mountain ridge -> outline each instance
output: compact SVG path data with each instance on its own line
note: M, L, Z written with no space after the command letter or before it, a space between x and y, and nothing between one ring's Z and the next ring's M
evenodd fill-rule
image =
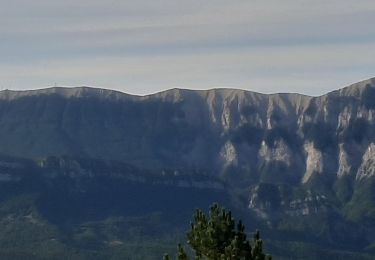
M372 85L375 81L375 77L367 79L348 85L348 86L319 95L315 96L298 93L288 92L273 93L267 94L250 90L239 89L235 88L219 88L203 89L199 90L183 88L173 88L150 94L141 95L131 94L122 91L109 89L105 88L84 86L74 87L55 86L53 87L40 88L28 90L12 90L6 89L0 91L0 99L12 99L31 95L46 94L58 94L67 97L79 97L83 96L92 90L96 94L102 94L105 96L111 96L110 94L117 96L122 96L137 98L149 98L155 96L163 96L169 93L178 92L195 92L201 95L207 95L213 92L220 93L223 97L223 94L230 95L238 93L244 94L244 93L257 95L272 96L285 96L283 95L301 96L309 98L318 98L329 94L338 92L344 95L358 95L357 91L361 93L361 90L368 84Z
M254 166L240 158L242 154L259 154L259 158L254 158L254 163L274 149L288 153L288 158L292 157L290 148L287 144L293 138L308 145L306 138L318 138L327 135L326 139L341 143L346 135L361 128L369 130L375 122L375 87L375 79L369 79L319 97L313 97L296 94L274 94L270 95L241 90L227 89L217 89L197 91L193 90L174 89L147 96L133 96L116 91L90 88L54 88L30 91L0 91L0 122L5 139L0 137L0 152L17 156L26 156L30 153L36 156L63 155L74 151L91 156L113 156L117 159L128 160L133 156L128 150L125 154L124 148L128 146L138 150L143 147L139 161L160 161L164 157L174 156L173 148L181 151L180 157L168 161L184 161L189 165L203 165L202 161L209 161L212 169L221 171L230 164ZM40 136L33 128L43 131L50 139L37 141L32 138ZM17 149L18 137L11 129L17 129L22 132L24 141ZM86 139L92 134L92 142L101 147L108 147L108 152L98 150ZM284 140L279 148L270 148L271 143L267 140ZM303 155L309 149L298 143ZM166 143L160 143L160 147L155 146L159 139L165 139ZM109 148L117 143L122 144L123 148ZM327 132L318 136L319 126ZM81 132L87 128L88 137ZM207 143L209 138L214 138L211 144ZM46 142L55 143L52 145L42 145ZM206 148L217 150L214 154ZM185 148L177 146L179 141ZM307 162L300 162L300 167ZM372 138L370 130L368 137ZM356 138L362 138L356 133ZM206 154L211 154L209 159ZM266 140L267 145L262 144Z
M211 200L223 200L244 214L244 218L277 237L287 236L292 242L301 240L343 249L364 250L375 246L375 151L375 79L370 79L318 97L312 97L295 94L261 94L242 90L218 89L200 91L176 89L145 96L133 96L116 91L88 88L55 88L24 92L4 91L0 93L0 156L0 185L5 195L43 191L41 204L38 212L63 225L70 215L74 223L84 216L84 220L90 221L90 214L105 217L104 213L94 211L100 206L109 214L126 214L127 204L137 212L137 198L142 202L144 213L155 201L167 214L172 210L178 216L173 210L176 203L183 210L182 200L191 207L203 199L207 203ZM79 214L67 214L72 203ZM13 157L25 158L29 163L24 163ZM14 168L14 162L26 167ZM178 198L165 191L166 187L173 195L179 194ZM32 218L27 214L20 220ZM8 221L5 213L2 221ZM3 218L0 211L0 225ZM189 199L195 197L194 203Z

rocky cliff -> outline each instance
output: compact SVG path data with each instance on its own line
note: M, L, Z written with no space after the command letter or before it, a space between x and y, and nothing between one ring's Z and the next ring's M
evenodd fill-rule
M279 94L267 95L240 90L228 89L217 89L202 91L175 89L152 95L139 97L108 90L87 88L57 88L29 91L1 91L0 96L0 153L29 158L40 158L52 155L79 155L84 157L103 158L118 160L148 167L183 167L204 169L214 174L241 177L248 181L259 180L278 182L308 183L316 177L327 179L339 179L345 176L352 176L357 180L373 176L373 164L375 109L375 79L370 79L320 97L312 97L295 94Z
M59 185L72 194L83 197L85 202L91 200L90 196L83 195L88 189L95 198L98 190L108 192L100 183L109 183L125 194L128 188L122 186L136 187L132 192L147 206L150 198L157 200L157 194L145 199L143 189L164 194L158 205L163 205L166 198L170 201L170 206L183 201L194 207L191 197L201 200L197 194L203 194L207 201L211 198L227 200L230 196L233 206L246 211L250 220L258 219L265 229L277 232L289 232L288 236L311 242L322 241L329 244L346 247L353 245L353 250L363 249L375 241L375 138L375 79L370 79L318 97L313 97L296 94L277 94L269 95L234 89L216 89L200 91L174 89L147 96L134 96L110 90L87 88L56 88L28 91L0 91L0 153L8 158L19 157L36 161L35 165L28 161L27 167L17 170L18 159L0 159L0 184L8 187L6 183L16 183L28 176L25 169L35 172L34 188L39 186L39 179L61 201L65 200L64 193L55 192ZM53 209L59 204L51 204L47 198L43 203L46 212L66 212ZM176 202L164 191L166 186L181 195ZM84 203L76 207L86 212ZM130 201L136 210L138 201ZM115 208L123 209L122 200ZM114 195L103 195L103 200ZM187 195L185 188L191 189Z

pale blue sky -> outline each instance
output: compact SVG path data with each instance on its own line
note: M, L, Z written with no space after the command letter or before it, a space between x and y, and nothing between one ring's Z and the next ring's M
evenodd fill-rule
M225 0L82 0L0 0L0 88L31 89L47 87L56 84L60 86L91 86L115 89L134 94L146 94L176 87L196 89L205 89L217 87L231 87L267 93L282 92L296 92L313 95L317 95L375 76L375 1L371 0Z

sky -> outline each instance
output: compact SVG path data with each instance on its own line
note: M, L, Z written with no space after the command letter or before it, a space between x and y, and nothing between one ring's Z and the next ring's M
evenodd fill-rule
M133 94L144 95L172 88L206 89L222 87L243 89L265 93L294 92L310 95L319 95L371 77L375 77L375 0L175 0L58 0L0 0L0 88L18 90L43 88L53 86L91 86L118 90Z

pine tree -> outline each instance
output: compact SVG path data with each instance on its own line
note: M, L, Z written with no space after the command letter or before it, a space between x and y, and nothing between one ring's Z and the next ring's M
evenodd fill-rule
M245 228L241 220L236 223L232 216L230 211L222 208L217 204L215 204L210 207L208 217L200 210L196 210L190 230L187 234L188 243L195 253L195 259L198 260L204 259L213 260L259 260L272 259L263 253L261 237L258 230L254 236L253 246L251 246L250 242L247 238L245 231ZM187 260L188 258L182 246L179 243L177 253L177 260Z
M182 244L178 244L177 253L177 260L188 260L187 254L185 252L182 246L180 245Z

